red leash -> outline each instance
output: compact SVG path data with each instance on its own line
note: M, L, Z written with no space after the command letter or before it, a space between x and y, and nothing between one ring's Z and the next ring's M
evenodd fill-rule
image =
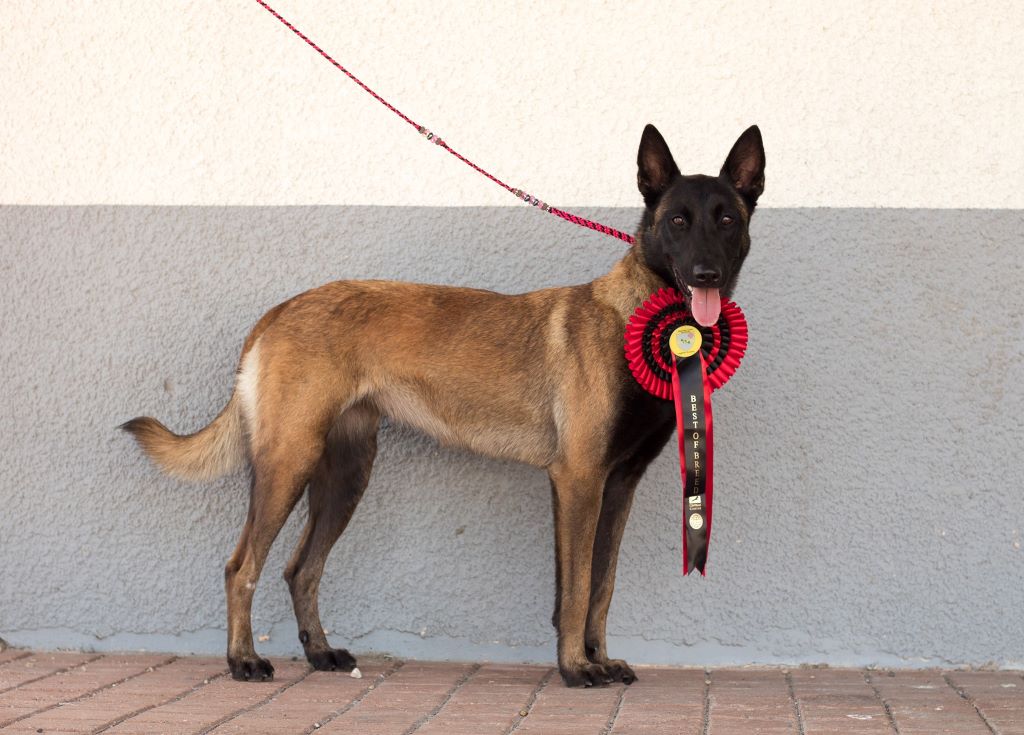
M264 8L335 67L343 73L379 102L413 127L428 140L442 148L473 169L530 205L541 209L572 223L619 239L630 244L634 244L634 237L628 234L607 226L550 206L537 198L521 190L510 186L471 161L453 149L443 140L425 127L418 124L375 92L283 17L263 0L255 0Z

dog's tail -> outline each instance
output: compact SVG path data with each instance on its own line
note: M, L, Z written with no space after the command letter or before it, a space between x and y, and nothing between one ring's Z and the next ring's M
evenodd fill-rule
M245 461L245 434L240 402L235 393L222 411L208 426L192 434L179 436L170 431L159 421L150 417L137 417L123 424L120 428L133 435L140 446L153 462L168 474L183 479L196 481L213 479L240 467Z

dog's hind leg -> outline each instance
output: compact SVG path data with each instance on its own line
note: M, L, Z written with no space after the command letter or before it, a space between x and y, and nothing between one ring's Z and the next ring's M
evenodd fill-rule
M367 486L376 454L379 411L365 404L359 404L345 411L328 435L325 449L313 473L309 486L309 515L304 531L284 574L290 590L301 642L307 658L315 669L350 671L356 666L356 659L346 650L333 648L329 645L321 623L318 607L319 584L326 560L333 546L345 529Z
M273 668L269 661L258 656L254 649L251 624L251 606L256 585L271 546L302 493L323 450L325 431L317 431L308 426L276 429L272 444L253 448L253 478L248 516L237 546L225 569L225 582L228 612L228 646L227 659L233 678L240 680L266 680L273 678Z

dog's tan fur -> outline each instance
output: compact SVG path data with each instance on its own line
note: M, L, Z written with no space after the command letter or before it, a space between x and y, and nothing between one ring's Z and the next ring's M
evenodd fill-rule
M481 290L384 281L333 282L296 296L268 313L248 335L239 364L234 394L219 416L207 427L189 436L175 436L152 418L135 434L146 453L168 474L188 480L208 480L242 466L248 452L255 455L287 441L281 431L291 420L326 434L333 421L358 404L370 406L391 419L412 426L446 444L546 468L565 461L592 442L603 448L614 408L607 398L615 394L616 364L622 360L622 336L626 320L652 291L665 285L629 252L610 273L588 284L510 296Z
M592 548L607 471L604 456L621 378L622 339L627 319L651 292L665 285L630 251L610 273L588 284L510 296L472 289L389 282L334 282L296 296L268 313L249 335L241 356L234 394L220 415L207 428L186 437L177 437L151 418L134 430L145 452L167 473L187 479L209 479L239 466L251 455L256 471L272 467L269 478L257 477L254 494L268 494L269 508L250 520L228 568L229 649L235 657L254 655L248 618L252 592L273 537L287 518L324 450L328 432L344 433L353 412L375 429L380 414L429 433L443 443L548 469L557 493L558 538L575 537L582 548ZM558 560L560 579L567 582L559 608L577 634L560 641L560 663L587 667L583 637L589 597L590 559L567 554ZM267 522L260 537L269 542L253 549L253 522Z
M381 415L417 428L447 444L547 469L552 483L556 538L558 659L561 673L569 684L596 684L636 678L626 663L607 658L605 632L619 546L635 487L646 466L662 447L672 426L670 409L643 446L631 439L620 457L609 449L627 390L639 391L628 375L623 358L623 336L628 317L667 280L647 261L642 230L637 243L607 274L587 284L509 296L481 290L381 281L339 281L305 292L270 310L245 339L232 398L211 425L190 436L176 436L153 418L137 418L126 425L149 456L169 474L190 479L209 479L250 461L254 474L248 517L236 549L226 567L229 627L228 659L237 678L267 678L273 668L254 651L249 615L253 593L272 542L307 486L310 500L310 517L286 572L306 656L319 668L351 668L355 661L347 652L330 648L320 624L316 595L325 560L365 491L376 450L376 435ZM656 180L663 190L680 177L659 134L646 131L640 158L641 188L646 200ZM737 210L745 228L735 246L745 255L748 209L733 190L719 197ZM648 202L648 215L655 224L665 214Z

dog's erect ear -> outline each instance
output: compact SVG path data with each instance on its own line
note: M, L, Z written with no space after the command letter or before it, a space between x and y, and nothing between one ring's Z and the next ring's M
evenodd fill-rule
M663 192L667 189L673 178L680 173L665 141L657 129L649 123L643 131L637 158L638 170L637 176L638 186L647 207L653 207Z
M761 134L757 126L753 125L742 134L732 148L719 175L733 185L747 203L751 212L764 189L765 179L764 175L765 157Z

